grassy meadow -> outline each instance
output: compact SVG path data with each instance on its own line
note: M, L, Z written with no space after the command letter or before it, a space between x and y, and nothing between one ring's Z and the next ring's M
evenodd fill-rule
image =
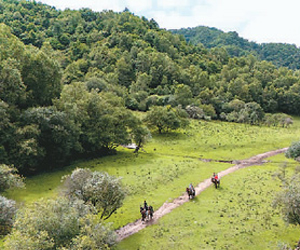
M115 249L119 250L152 249L228 249L232 250L249 249L276 249L280 243L285 242L294 246L299 238L299 227L293 226L287 226L282 220L278 210L273 208L271 205L276 193L275 191L280 191L280 181L272 176L278 170L276 165L269 163L262 166L255 166L243 169L222 178L221 188L217 190L212 187L203 192L192 201L177 208L162 218L155 224L122 241ZM290 164L288 170L291 175L294 168L294 164Z
M20 205L35 201L42 197L53 197L59 193L60 180L62 176L68 174L77 167L88 168L99 171L105 171L114 176L121 176L128 192L123 206L108 221L113 222L114 228L118 228L139 218L139 205L143 203L144 199L156 209L166 201L170 201L182 194L190 182L195 185L211 176L212 172L218 172L230 167L230 163L204 162L199 159L228 160L235 160L244 159L260 153L289 146L292 142L300 139L300 122L299 118L294 118L294 125L289 128L272 128L214 121L192 121L190 127L180 131L161 135L154 132L152 140L143 148L147 152L140 151L138 158L133 154L133 150L119 147L117 155L109 156L88 161L78 162L56 172L40 174L26 179L26 189L10 191L7 196L18 201ZM244 169L222 178L222 187L219 191L210 188L204 192L193 201L178 208L163 218L156 224L123 241L118 245L116 249L137 249L141 248L164 249L175 248L198 249L272 249L267 247L276 245L279 240L292 244L299 238L295 228L285 226L277 212L270 213L274 190L280 190L278 181L272 179L272 173L277 170L279 165L287 159L282 155L272 158L270 163L260 166ZM266 223L264 219L268 214L270 218L270 223ZM290 172L295 165L293 161L288 161L291 166ZM263 247L255 248L255 245Z

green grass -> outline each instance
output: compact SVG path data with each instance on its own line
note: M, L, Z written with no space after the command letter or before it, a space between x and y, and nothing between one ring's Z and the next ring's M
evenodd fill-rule
M8 197L16 200L20 203L25 203L33 202L42 197L55 197L59 191L61 177L72 172L77 167L84 167L99 171L105 171L114 176L122 176L124 184L128 191L124 204L109 220L114 223L114 228L118 228L139 218L139 206L145 199L156 209L166 201L170 201L182 194L190 182L196 184L211 176L212 172L219 172L231 166L230 164L211 162L202 162L200 158L223 160L231 160L244 159L263 152L289 146L291 142L299 139L300 131L300 120L296 118L292 127L287 129L261 127L230 123L198 121L193 121L190 127L184 130L168 134L161 134L153 133L153 138L145 147L146 152L141 152L136 158L133 151L119 146L117 155L109 156L88 161L77 162L61 170L32 177L26 179L26 189L7 192ZM178 235L174 233L178 238L182 233L186 239L191 241L192 237L187 237L189 226L178 222L182 232ZM282 155L275 158L276 164L285 161L293 163ZM188 205L190 210L194 210L193 204L199 207L197 203L202 202L202 194L195 202ZM208 220L213 214L203 211L199 211L205 214ZM183 210L181 215L183 219L188 216ZM224 196L225 183L220 194ZM234 186L227 189L234 190L240 188ZM222 232L210 232L217 235ZM155 240L159 245L159 236ZM165 223L164 218L158 223ZM234 173L232 178L239 175Z
M280 242L286 242L294 246L299 237L299 227L293 226L286 226L282 220L279 211L275 209L271 206L273 200L276 192L280 190L280 182L272 177L273 173L277 171L277 165L270 163L263 166L256 166L243 169L222 178L222 185L221 189L217 190L212 186L199 195L196 199L177 208L162 218L154 225L145 229L134 235L122 241L115 249L130 250L143 249L231 249L229 250L240 249L254 250L259 249L275 249ZM289 169L290 173L293 168L293 163Z

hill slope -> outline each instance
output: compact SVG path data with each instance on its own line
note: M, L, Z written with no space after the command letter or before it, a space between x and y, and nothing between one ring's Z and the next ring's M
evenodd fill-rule
M175 34L179 34L184 36L187 40L193 44L197 44L202 43L206 48L222 47L226 48L226 49L231 56L243 56L249 54L253 54L257 56L260 60L266 60L271 62L278 67L282 66L287 67L291 69L300 69L300 49L293 44L275 43L264 43L260 44L253 42L251 42L239 36L237 32L224 32L220 30L215 28L211 28L204 26L200 26L193 28L184 28L176 30L170 30Z

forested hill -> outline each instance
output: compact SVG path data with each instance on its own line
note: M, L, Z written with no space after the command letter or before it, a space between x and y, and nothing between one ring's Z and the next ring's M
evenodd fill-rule
M275 125L279 122L284 125L286 117L274 113L300 114L300 72L276 67L272 63L258 60L253 55L231 58L224 48L205 49L203 45L188 44L184 37L159 28L155 21L136 16L127 10L117 13L111 11L97 12L87 9L62 11L46 5L32 1L0 0L0 164L14 164L21 172L43 170L50 167L58 167L77 157L88 157L111 153L119 145L134 142L139 144L149 136L149 131L143 124L150 128L155 127L161 132L177 128L182 124L186 124L184 117L203 119L217 119L235 122ZM144 111L149 119L142 123L130 110Z
M271 62L278 67L282 66L287 67L291 69L300 69L300 49L295 45L283 43L265 43L259 44L254 42L250 42L246 39L239 36L237 32L224 32L218 29L204 26L200 26L193 28L184 28L176 30L171 30L172 33L177 34L183 35L187 40L193 44L197 44L201 43L208 48L222 47L226 49L231 56L243 56L248 54L252 54L256 56L261 60L266 60Z

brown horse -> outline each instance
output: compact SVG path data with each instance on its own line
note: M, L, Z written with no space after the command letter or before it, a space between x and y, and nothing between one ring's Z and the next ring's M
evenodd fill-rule
M148 209L146 215L147 213L147 218L148 220L152 220L154 212L153 207L150 205Z
M214 184L216 189L220 187L220 180L213 177L211 179L212 184L213 182Z
M147 213L146 215L147 210L140 206L140 212L142 217L142 221L144 221L146 219Z
M189 199L193 199L195 196L195 190L191 188L188 188L187 186L186 191L189 197Z
M140 208L140 212L142 217L142 221L148 220L146 221L152 220L154 212L152 205L151 207L150 205L148 209L141 207Z

